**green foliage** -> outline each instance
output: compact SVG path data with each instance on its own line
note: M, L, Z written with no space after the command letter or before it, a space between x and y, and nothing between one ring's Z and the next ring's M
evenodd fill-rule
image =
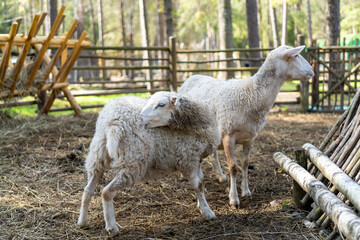
M217 44L218 28L218 0L180 0L173 2L173 11L174 33L177 37L178 42L183 43L185 47L202 48L201 44L209 35ZM19 33L24 33L28 31L29 25L34 14L40 12L40 0L2 0L0 4L0 33L9 33L12 19L20 16L26 18L20 26ZM122 45L119 0L103 1L104 31L105 45ZM288 45L294 45L296 36L295 35L296 29L307 37L306 1L296 0L287 0L288 8ZM360 27L360 7L360 0L342 0L341 5L341 36L345 37L351 34L358 34ZM246 0L232 0L232 15L234 47L247 47ZM133 37L135 46L141 45L141 34L140 27L138 1L134 0L124 0L124 14L127 36L129 38L130 15L133 14ZM313 34L313 39L320 39L325 38L325 9L326 1L320 1L310 0ZM260 39L262 47L268 47L272 39L271 27L269 20L268 0L258 0L258 10L260 14L259 29ZM94 45L99 44L94 42L93 29L98 33L98 4L95 0L83 0L84 10L85 29ZM150 45L156 45L156 17L158 12L164 12L164 1L159 0L160 7L156 5L156 1L146 1ZM73 21L75 10L79 8L80 0L63 0L62 3L66 6L64 23L66 32ZM277 15L279 33L281 37L282 5L284 0L271 0ZM91 11L90 6L90 1L93 7L94 27L90 22ZM42 28L38 34L44 35ZM59 34L63 33L60 27ZM57 7L60 8L60 0Z
M96 105L105 104L111 100L119 97L128 96L135 96L144 98L148 98L148 93L135 93L131 94L120 94L116 95L98 96L93 96L75 97L76 101L80 106L85 105ZM0 112L3 112L7 114L13 115L17 115L34 117L38 114L36 112L38 107L35 105L31 105L29 106L23 106L1 109L0 108ZM56 99L53 104L52 108L59 108L70 107L69 103L66 99L62 100L60 99ZM73 114L75 113L71 110L72 111L50 112L49 115L64 115ZM91 109L84 109L83 112L98 112L100 108L93 108ZM34 99L31 97L25 97L20 101L30 101Z

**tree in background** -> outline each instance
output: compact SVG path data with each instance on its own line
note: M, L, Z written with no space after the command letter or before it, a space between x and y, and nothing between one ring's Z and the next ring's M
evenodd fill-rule
M288 30L287 26L288 18L288 9L287 0L283 0L282 7L282 32L281 45L286 45L288 40Z
M269 0L268 5L269 3L269 16L272 29L273 42L273 46L275 47L279 46L279 41L280 43L279 36L278 27L276 13L275 9L272 4L271 0Z
M103 8L102 0L98 0L98 10L97 8L98 14L98 28L99 42L100 46L104 46L104 37L103 18L103 12L102 8Z
M172 16L173 12L172 5L172 1L170 0L164 0L165 11L166 25L166 40L165 40L169 46L169 37L172 36L173 36L173 20Z
M218 10L219 32L219 41L220 49L229 49L233 48L233 36L232 29L231 6L231 0L218 0ZM227 71L225 74L223 72L219 72L218 77L220 79L229 79L234 77L234 72ZM232 53L230 52L220 52L220 59L232 59ZM234 66L231 61L226 61L224 62L220 62L219 65L220 68L226 68ZM257 17L255 12L255 18Z
M257 5L257 1L255 0L246 0L246 6L247 22L248 36L249 48L259 48L260 42L258 26L258 17L257 12L258 14ZM259 51L253 51L255 52L250 52L250 58L255 59L260 59L261 56ZM261 66L261 61L250 61L250 66Z
M311 9L310 0L306 0L307 19L307 28L308 40L307 45L310 46L312 45L312 28L311 13Z
M340 0L327 0L326 9L326 41L328 46L336 45L340 38Z
M147 18L146 1L144 0L139 0L139 6L140 20L141 30L142 46L144 47L148 47L149 45L149 38L148 23ZM142 63L146 66L150 66L151 61L150 60L151 58L150 51L144 51L143 54L143 58L145 59ZM152 73L150 69L149 70L145 70L146 76L146 80L152 80ZM154 83L150 82L147 87L149 88L147 89L151 89L153 88L152 84Z

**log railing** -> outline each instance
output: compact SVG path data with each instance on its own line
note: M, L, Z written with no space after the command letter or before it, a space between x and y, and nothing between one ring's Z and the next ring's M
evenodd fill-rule
M307 208L313 200L316 204L307 216L308 220L315 222L316 226L323 228L328 228L332 220L342 233L349 239L360 239L360 218L356 216L350 206L355 206L356 211L360 211L360 119L360 91L358 91L351 102L350 106L343 114L330 130L318 149L308 143L302 146L306 156L305 158L310 160L306 165L301 167L284 155L280 153L273 154L275 162L281 166L285 172L289 173L298 182L294 186L294 202L299 208ZM324 189L322 184L326 184L326 198L316 190L315 183L319 186L318 189ZM299 190L298 185L307 192L305 194ZM345 217L347 213L351 214Z

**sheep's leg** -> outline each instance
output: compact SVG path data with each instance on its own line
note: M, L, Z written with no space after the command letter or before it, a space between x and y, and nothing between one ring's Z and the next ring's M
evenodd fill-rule
M243 155L241 159L241 169L242 173L241 192L241 196L244 197L250 197L251 195L251 193L248 184L248 169L251 146L251 143L244 143L243 146Z
M204 192L203 177L203 173L200 167L199 167L197 171L194 171L191 175L190 173L189 179L196 193L198 202L197 203L198 207L199 207L202 214L206 219L213 219L216 217L215 214L210 208L206 200Z
M88 225L88 209L91 198L95 190L97 182L98 182L102 175L103 174L96 171L91 174L90 173L88 178L89 180L85 188L83 193L81 206L80 211L80 213L77 224L81 227L84 227Z
M116 235L119 231L119 229L116 222L115 215L113 200L114 197L117 191L126 187L128 187L130 182L128 181L128 177L124 177L124 170L121 170L119 174L104 188L101 195L102 197L103 210L105 223L105 228L107 232L111 235Z
M239 208L240 206L240 201L238 197L237 186L236 181L237 167L237 163L235 155L235 148L236 150L235 141L235 136L225 135L222 139L223 144L226 157L230 174L230 184L229 199L229 203L231 207L235 208Z
M218 151L216 150L213 157L214 157L214 166L213 164L215 173L216 174L219 181L221 182L225 182L227 179L226 175L223 173L219 160L218 155Z

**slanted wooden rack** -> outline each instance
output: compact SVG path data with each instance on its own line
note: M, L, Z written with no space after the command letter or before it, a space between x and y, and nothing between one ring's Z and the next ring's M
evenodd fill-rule
M36 36L44 21L47 13L43 12L34 16L28 35L17 34L21 22L21 18L15 19L11 26L9 34L0 34L0 47L2 54L0 62L0 100L2 100L18 96L36 95L45 90L52 92L46 99L42 108L38 113L47 115L58 93L62 91L68 100L76 115L82 115L83 113L81 108L68 88L69 84L66 79L79 55L83 48L91 45L86 36L86 32L83 32L78 40L74 39L69 39L73 36L78 20L74 20L68 32L62 36L54 36L64 18L65 6L62 6L52 27L48 36ZM21 89L17 87L20 73L25 66L29 67L26 82ZM34 79L42 62L45 67L44 75L40 83L34 84ZM35 49L37 54L34 61L30 63L26 63L26 57L31 47ZM15 64L10 61L11 53L13 47L18 47L19 55ZM55 47L57 50L52 59L47 52L49 47ZM58 69L55 65L59 58L62 66ZM73 48L68 56L67 54L69 48ZM53 80L49 81L50 72ZM7 88L4 86L7 81Z

